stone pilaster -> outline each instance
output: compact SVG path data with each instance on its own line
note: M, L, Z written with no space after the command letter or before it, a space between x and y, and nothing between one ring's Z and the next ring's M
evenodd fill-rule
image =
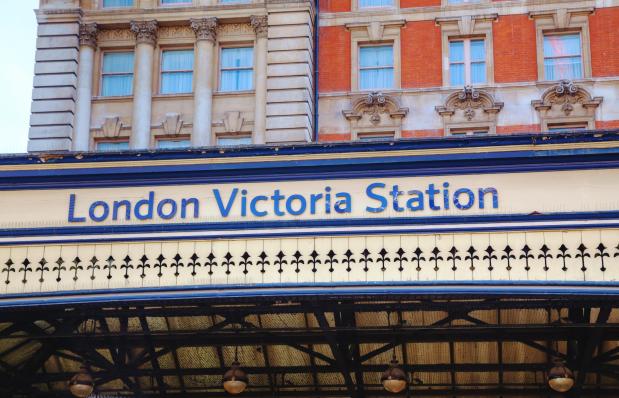
M88 151L90 142L90 126L92 99L92 86L94 70L94 59L97 42L97 38L98 28L96 23L90 24L81 24L79 31L79 41L80 45L78 75L76 104L75 123L73 134L73 150L78 151Z
M194 75L195 82L194 97L194 115L192 137L192 145L199 147L212 145L213 140L212 133L212 125L213 81L214 56L218 22L216 18L191 19L190 26L194 30L196 37L195 54L196 64Z
M268 35L268 16L251 16L250 22L256 34L256 39L254 51L256 55L255 58L256 62L255 69L255 101L254 122L253 143L258 144L265 144L266 140L266 123L267 101L267 69Z

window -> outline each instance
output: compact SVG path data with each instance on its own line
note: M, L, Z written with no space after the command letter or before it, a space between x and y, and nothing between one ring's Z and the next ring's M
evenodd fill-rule
M449 62L450 86L459 86L484 83L487 81L486 76L486 60L485 43L484 39L464 39L460 40L453 40L449 42Z
M480 0L447 0L448 4L458 4L473 3L477 3L482 1Z
M565 79L570 80L583 77L581 37L579 33L571 33L569 34L545 34L543 46L544 56L544 64L545 78L548 80L560 80Z
M388 7L393 6L393 0L359 0L359 8L380 7Z
M252 144L252 140L251 136L222 136L217 138L217 146L243 146Z
M248 3L252 0L219 0L219 3Z
M394 132L387 132L381 133L377 132L373 132L371 133L357 133L357 139L360 141L388 141L393 140L395 135Z
M161 86L160 90L161 94L174 94L191 93L193 89L193 78L194 56L193 50L176 50L172 51L163 51L161 65Z
M121 151L129 149L129 141L100 141L96 143L96 150L102 152Z
M223 48L221 51L220 91L228 92L235 91L251 90L253 87L253 47L232 47L230 48Z
M453 128L448 131L451 136L483 136L489 134L489 129L486 127L473 127L471 128Z
M105 97L108 96L127 96L132 94L133 86L134 52L113 52L111 53L105 53L103 57L102 74L101 95Z
M158 149L170 149L187 148L191 147L191 141L187 139L160 139L162 140L157 140L156 144Z
M588 123L584 122L580 123L558 123L548 124L547 129L547 131L552 132L570 131L579 130L584 130L588 129Z
M103 0L103 8L115 8L128 7L132 7L133 5L133 0Z
M161 5L177 5L175 4L185 5L192 4L192 0L160 0Z
M393 45L384 45L382 46L363 46L359 48L359 90L383 89L394 88L394 70Z

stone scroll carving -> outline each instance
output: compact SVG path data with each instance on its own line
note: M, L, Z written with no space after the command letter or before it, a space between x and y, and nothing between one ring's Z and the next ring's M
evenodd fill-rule
M532 101L533 106L538 112L559 111L566 116L570 116L575 113L589 113L600 105L603 99L602 97L596 97L592 98L590 94L584 89L576 85L572 81L566 80L562 80L557 84L550 88L542 95L542 99Z
M366 95L354 99L352 109L343 111L343 113L347 120L360 122L367 121L372 125L377 126L384 124L388 124L392 120L401 121L408 113L408 108L400 107L399 102L395 97L378 92L373 92Z
M467 121L472 121L482 115L496 115L502 109L504 104L501 102L496 102L492 96L488 93L474 88L470 86L465 86L463 90L451 94L446 100L444 105L436 107L436 111L443 117L461 117Z

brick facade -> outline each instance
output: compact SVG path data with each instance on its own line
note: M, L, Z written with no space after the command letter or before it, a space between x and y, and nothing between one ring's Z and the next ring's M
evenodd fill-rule
M595 77L602 77L615 76L619 75L619 7L613 7L596 10L592 16L591 14L589 28L592 39L591 42L591 53L592 75Z
M402 88L439 87L442 85L442 79L441 70L442 66L441 37L441 32L439 27L432 21L421 21L417 22L409 22L402 30L402 42L401 46L402 54Z
M535 26L532 20L526 15L510 15L500 17L493 27L494 55L494 78L497 83L524 82L537 80L536 39Z

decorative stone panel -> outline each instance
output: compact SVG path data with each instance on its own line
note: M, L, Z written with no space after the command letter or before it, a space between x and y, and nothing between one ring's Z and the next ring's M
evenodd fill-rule
M496 133L497 115L502 110L504 103L495 101L492 95L485 91L476 89L470 86L465 86L462 90L455 92L448 96L444 104L435 108L439 115L443 118L444 127L446 133L453 129L476 127L480 127L487 128L490 134Z
M384 94L381 92L373 92L353 99L352 104L352 109L343 111L344 117L349 121L353 139L357 138L360 133L370 133L393 132L395 138L401 137L402 120L408 114L409 108L401 107L398 99L392 96Z

